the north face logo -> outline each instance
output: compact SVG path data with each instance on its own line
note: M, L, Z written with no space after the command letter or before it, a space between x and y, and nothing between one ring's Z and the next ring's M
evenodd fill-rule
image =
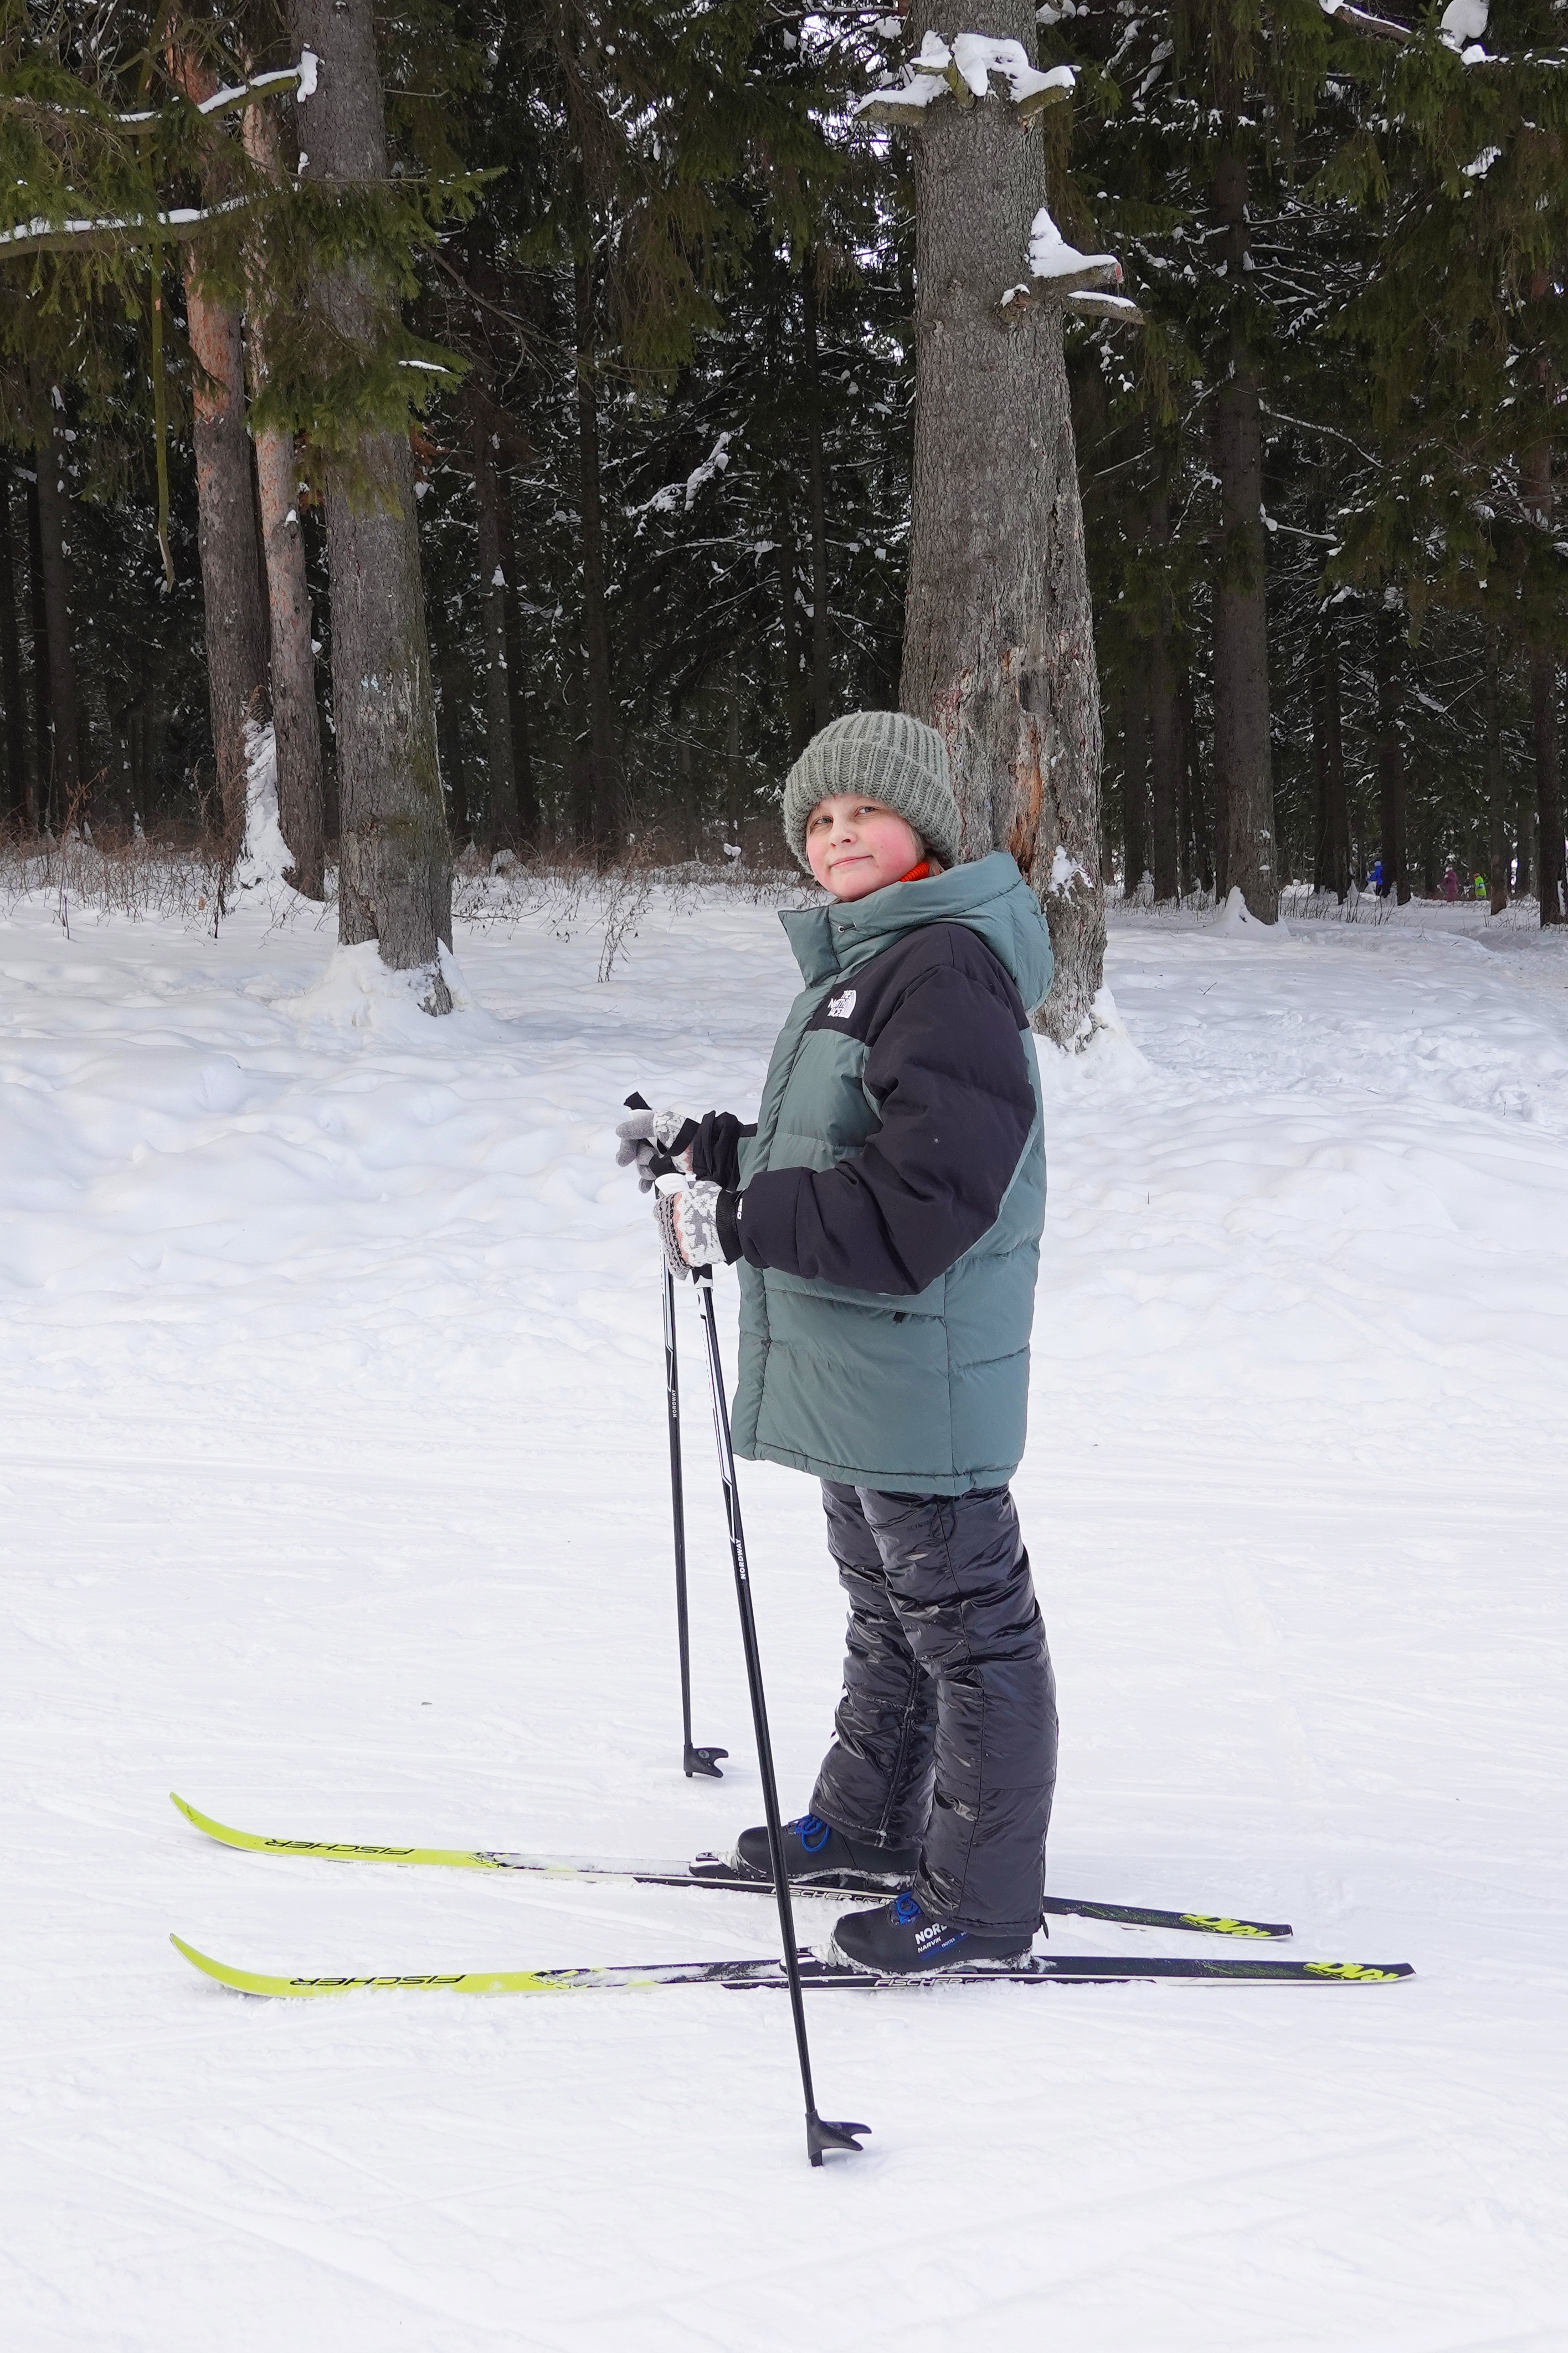
M857 1000L857 991L851 987L830 999L826 1008L827 1018L837 1019L847 1019L852 1013Z

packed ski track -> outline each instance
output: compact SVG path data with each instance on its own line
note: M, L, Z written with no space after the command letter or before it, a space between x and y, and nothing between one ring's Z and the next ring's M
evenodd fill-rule
M1086 1059L1047 1067L1051 1195L1037 1320L1030 1452L1016 1486L1057 1663L1063 1725L1051 1891L1295 1923L1289 1956L1415 1964L1408 1984L960 1987L808 2003L822 2113L871 2123L866 2153L807 2168L786 2003L711 1987L507 2000L377 1992L300 2004L244 2000L194 1973L169 1932L242 1969L321 1976L759 1957L778 1950L765 1897L243 1854L214 1845L169 1806L171 1788L228 1823L297 1838L672 1858L729 1844L759 1803L693 1301L680 1300L697 1737L731 1751L722 1782L681 1778L655 1233L612 1145L621 1098L750 1111L795 976L774 913L734 892L651 904L607 982L583 910L458 928L459 1012L443 1022L268 885L212 936L22 901L0 915L0 1725L6 1892L0 1926L0 2308L8 2348L547 2348L547 2353L830 2353L889 2337L906 2353L1274 2348L1419 2353L1568 2345L1563 1408L1568 1381L1568 960L1560 943L1427 909L1377 928L1300 923L1280 936L1131 916L1113 925L1107 975L1119 1018ZM742 1491L784 1805L804 1807L837 1695L841 1613L808 1481L742 1464ZM1056 1919L1051 1953L1190 1954L1200 1939Z

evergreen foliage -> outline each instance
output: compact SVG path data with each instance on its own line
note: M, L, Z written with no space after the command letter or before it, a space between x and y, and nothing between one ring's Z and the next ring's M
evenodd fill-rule
M202 114L181 92L169 57L194 48L230 88L296 66L271 0L176 8L0 4L0 400L23 711L5 787L16 823L58 818L34 572L39 436L63 459L82 758L98 818L196 827L209 786L189 441L193 375L174 245L198 226L203 280L249 311L268 356L258 419L296 431L303 481L364 429L412 425L445 778L456 838L483 850L576 840L606 856L656 835L677 854L768 847L784 766L833 711L897 698L908 532L914 254L906 142L852 121L851 105L909 56L899 19L763 1L400 0L380 18L393 176L352 196L254 162L240 136L241 101ZM1257 383L1262 435L1269 747L1279 877L1338 888L1386 856L1396 796L1403 883L1438 890L1446 869L1534 886L1542 664L1558 715L1568 641L1568 545L1558 501L1568 348L1568 18L1558 0L1326 10L1318 0L1181 0L1167 7L1061 3L1040 9L1040 66L1076 65L1073 100L1043 114L1053 216L1073 243L1119 254L1144 325L1079 316L1067 325L1107 724L1106 873L1157 871L1159 760L1178 760L1170 890L1225 881L1215 790L1215 596L1255 559L1223 525L1213 419L1238 365ZM394 287L398 314L373 353L341 348L311 293L347 261ZM175 587L159 590L155 375L163 384ZM1228 156L1246 171L1245 264L1215 193ZM510 719L506 776L489 721L502 643ZM1150 731L1158 659L1177 746ZM1333 742L1342 745L1344 841L1333 847ZM479 565L483 530L500 536L499 581ZM289 158L296 109L269 99ZM153 368L153 282L168 331ZM323 643L319 523L308 519Z

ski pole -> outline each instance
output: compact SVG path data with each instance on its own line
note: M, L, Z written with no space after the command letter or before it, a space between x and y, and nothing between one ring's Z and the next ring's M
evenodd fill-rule
M683 1767L686 1777L722 1778L718 1759L729 1757L726 1748L692 1746L689 1642L679 1381L673 1274L667 1263L663 1269L663 1312L678 1636L683 1727Z
M822 2120L816 2105L790 1889L783 1852L781 1819L740 1507L721 1362L713 1308L711 1268L693 1269L705 1336L716 1440L725 1500L732 1564L762 1787L769 1849L805 2101L807 2147L812 2167L821 2167L826 2149L859 2151L856 2135L869 2132L868 2125Z
M673 1276L667 1263L663 1267L662 1304L678 1636L683 1727L683 1769L687 1778L697 1776L722 1778L717 1760L728 1757L727 1748L693 1746L691 1722L689 1642L679 1395ZM626 1108L643 1111L650 1107L639 1092L626 1098ZM673 1162L656 1155L655 1174L673 1170Z

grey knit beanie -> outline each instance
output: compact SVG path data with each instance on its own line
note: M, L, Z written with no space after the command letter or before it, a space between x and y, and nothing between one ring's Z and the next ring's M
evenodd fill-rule
M810 871L805 847L806 821L816 802L833 794L862 794L899 812L945 868L962 861L961 825L945 745L937 730L899 711L871 711L846 713L817 733L788 772L784 793L784 826L788 845L799 862Z

